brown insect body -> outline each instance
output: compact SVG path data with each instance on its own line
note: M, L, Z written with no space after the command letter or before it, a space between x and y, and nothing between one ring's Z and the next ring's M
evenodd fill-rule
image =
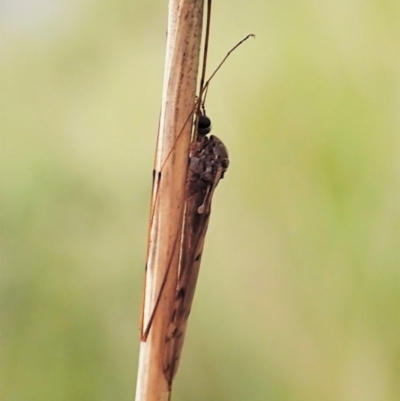
M168 321L163 320L156 329L160 335L156 342L151 343L160 353L154 352L157 358L151 361L161 368L167 383L169 392L171 392L173 380L177 372L186 331L186 327L192 304L211 210L212 197L219 182L224 176L229 164L228 152L222 141L213 135L206 137L211 130L211 120L205 115L204 104L205 98L210 81L232 52L245 41L254 35L250 34L235 45L227 54L208 80L204 83L208 39L206 37L203 61L203 73L200 82L200 91L193 110L186 120L185 125L191 120L195 120L195 131L190 145L185 188L183 219L178 220L180 228L175 234L175 239L171 245L171 250L164 267L164 277L155 291L155 286L149 285L149 291L145 293L142 311L141 334L142 344L146 343L157 313L164 315ZM150 233L157 232L157 225L160 221L156 218L158 203L160 196L160 180L167 178L161 176L164 167L173 155L172 151L183 132L183 127L162 164L153 183L152 208L150 220ZM146 278L151 282L156 275L150 268L146 273ZM158 256L157 249L153 249L154 254L149 255L147 260L153 262L152 258ZM143 365L150 362L144 358L151 354L144 349ZM209 30L209 16L208 14L207 37Z
M212 196L219 181L225 175L229 162L227 149L221 140L214 136L207 137L203 134L198 134L196 140L192 143L191 148L186 186L187 193L180 265L174 306L165 341L164 375L171 385L177 370L186 330L186 326L192 303L199 271L204 242L210 216Z

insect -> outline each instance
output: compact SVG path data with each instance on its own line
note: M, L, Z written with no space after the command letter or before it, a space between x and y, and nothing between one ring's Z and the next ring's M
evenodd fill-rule
M211 202L215 189L227 170L229 162L227 149L221 140L214 136L206 137L211 127L209 118L202 114L199 118L199 122L196 140L192 143L190 157L187 180L186 206L183 233L181 261L173 311L165 339L164 374L170 384L177 370L184 339L188 319L192 303L201 260L202 253L211 210Z
M211 129L211 120L206 116L204 104L206 95L210 81L231 53L241 44L250 37L255 35L248 35L229 51L208 80L205 83L205 73L208 45L211 0L209 0L203 62L203 68L198 99L192 112L187 118L187 122L195 119L188 160L185 188L183 219L179 224L181 232L176 234L176 238L174 242L161 284L157 290L157 294L151 293L148 298L153 300L142 307L144 311L146 305L146 322L142 319L141 340L145 343L152 329L155 315L160 308L161 300L166 298L167 279L170 274L172 260L176 256L175 249L179 249L179 262L172 301L162 309L163 315L168 314L166 327L161 327L160 332L162 337L159 342L162 356L160 361L164 376L170 389L177 370L185 334L187 322L192 303L201 260L205 237L209 221L212 199L215 189L227 170L229 162L227 149L221 140L214 136L207 136ZM160 194L158 190L164 166L171 154L171 150L154 179L152 202L152 209L150 219L150 232L156 223L155 212Z

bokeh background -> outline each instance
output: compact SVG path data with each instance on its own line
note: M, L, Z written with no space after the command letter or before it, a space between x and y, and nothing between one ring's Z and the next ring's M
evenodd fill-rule
M322 0L214 1L209 70L217 65L229 48L249 32L258 36L238 50L218 74L209 91L207 110L213 121L213 132L224 140L230 150L231 166L216 193L195 302L183 355L174 390L174 400L243 401L385 401L400 400L400 3L396 0L334 1ZM0 152L1 163L0 220L0 397L1 401L133 400L137 372L138 330L152 170L161 96L167 14L167 1L106 1L2 0L0 4Z

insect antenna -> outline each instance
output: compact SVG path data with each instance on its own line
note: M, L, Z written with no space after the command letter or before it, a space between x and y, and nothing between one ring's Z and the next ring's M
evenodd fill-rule
M208 54L208 50L211 22L211 18L212 0L207 0L207 12L206 29L204 43L202 73L200 81L198 104L196 108L197 110L197 120L195 126L198 127L198 120L200 112L204 109L204 102L202 102L202 96L204 85L206 72L207 58Z
M203 85L204 86L200 86L201 90L200 89L199 99L201 99L204 93L204 97L202 101L201 100L202 105L202 109L204 109L204 105L207 93L208 93L208 88L211 81L231 54L241 45L251 37L255 38L255 34L249 34L241 40L234 46L231 48L222 60L208 79Z
M198 127L198 119L201 114L205 115L205 99L208 92L208 88L211 81L231 54L241 45L251 37L255 38L255 34L249 34L241 40L234 46L231 48L208 79L205 82L206 61L208 52L209 24L210 20L211 8L209 8L209 12L207 15L207 23L205 43L203 59L203 63L202 74L200 85L200 92L198 96L193 109L185 121L184 125L172 146L163 163L161 167L161 171L164 166L169 158L173 150L176 143L179 139L183 132L186 125L190 120L194 112L196 115L195 127ZM211 7L211 0L208 0L208 7Z

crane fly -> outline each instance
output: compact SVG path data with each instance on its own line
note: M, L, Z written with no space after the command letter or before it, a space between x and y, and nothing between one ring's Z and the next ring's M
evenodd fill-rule
M177 236L173 246L179 249L179 265L174 298L163 343L163 369L164 375L170 387L177 370L184 339L188 317L190 312L200 265L203 248L210 215L212 199L215 189L227 170L229 163L228 152L222 141L213 135L207 136L211 130L211 120L206 116L204 104L207 91L210 82L225 61L234 50L250 37L255 35L248 35L232 48L217 67L209 79L205 83L205 75L209 36L211 0L208 0L208 6L206 32L204 47L202 77L201 75L199 94L192 111L184 124L193 124L192 135L189 153L185 189L185 201L183 219L181 226L181 235ZM141 339L145 342L152 327L152 323L164 290L170 270L170 261L165 271L165 275L148 318L144 322L144 303L142 312ZM172 153L175 143L167 155L159 171L153 173L152 207L150 217L150 233L155 222L155 211L160 196L159 185L162 178L163 167ZM171 250L171 261L175 251ZM183 126L177 138L177 140L183 131Z

